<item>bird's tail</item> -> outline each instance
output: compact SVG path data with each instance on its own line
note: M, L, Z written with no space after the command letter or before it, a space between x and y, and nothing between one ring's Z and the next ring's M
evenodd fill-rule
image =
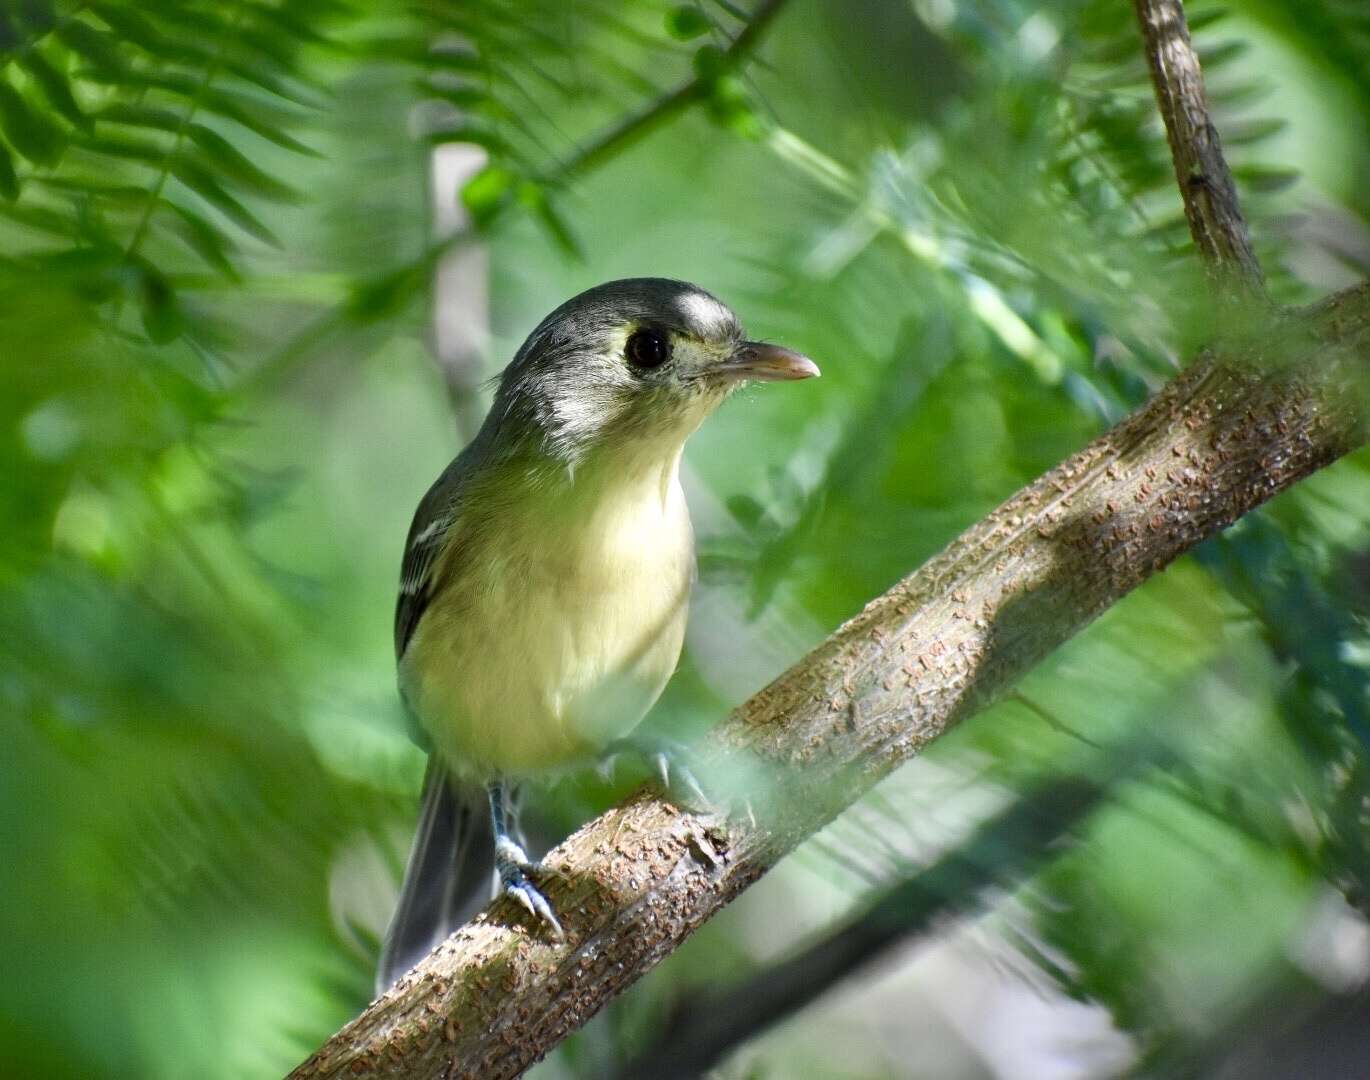
M396 907L383 942L377 973L377 994L383 993L456 927L472 915L488 899L493 861L493 847L485 795L481 788L462 785L452 778L434 754L430 759L425 777L418 824Z

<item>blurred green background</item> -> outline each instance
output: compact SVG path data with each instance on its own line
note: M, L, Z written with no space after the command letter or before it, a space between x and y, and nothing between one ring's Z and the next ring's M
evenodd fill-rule
M686 655L652 722L683 736L703 730L988 509L1144 400L1213 330L1128 6L1113 0L801 0L768 4L750 54L725 52L754 13L744 4L636 1L9 0L0 12L0 699L8 740L0 762L0 1073L26 1077L261 1077L282 1074L368 1001L376 948L408 844L422 767L394 693L390 625L402 542L415 502L471 430L494 375L541 316L576 291L612 277L659 274L697 281L737 308L751 333L803 349L824 368L820 384L737 396L692 439L685 472L702 561ZM617 1076L728 985L767 990L769 973L908 879L930 895L877 959L723 1058L720 1077L1358 1076L1370 1058L1365 746L1370 742L1370 457L1361 452L1327 470L1157 577L1030 676L1016 694L954 733L809 843L535 1071L544 1078ZM1370 267L1370 23L1359 0L1238 0L1188 5L1215 110L1274 294L1301 303L1362 278ZM627 772L560 782L537 799L551 836L570 828L634 784ZM660 122L619 130L682 84L693 88ZM1065 776L1092 792L1085 805L1053 806ZM987 845L998 817L1039 827ZM927 867L975 868L975 885Z

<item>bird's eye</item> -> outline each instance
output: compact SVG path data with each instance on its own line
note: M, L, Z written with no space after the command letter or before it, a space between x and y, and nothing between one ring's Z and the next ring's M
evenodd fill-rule
M653 369L661 366L670 357L670 348L666 337L659 331L644 328L634 332L629 336L625 348L625 354L630 364L638 369Z

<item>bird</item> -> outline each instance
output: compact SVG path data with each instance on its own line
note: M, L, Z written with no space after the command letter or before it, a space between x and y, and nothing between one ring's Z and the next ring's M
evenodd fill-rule
M443 471L418 504L405 544L394 623L399 692L417 740L430 751L416 832L378 966L377 992L384 992L451 931L484 880L518 903L554 937L562 937L561 923L538 883L548 872L526 852L516 813L520 785L590 763L631 744L634 730L660 695L680 659L695 568L693 531L679 476L684 443L735 388L748 381L798 380L820 375L814 361L784 346L746 339L735 312L701 287L678 280L646 277L609 281L567 300L535 327L502 374L489 411L475 437Z

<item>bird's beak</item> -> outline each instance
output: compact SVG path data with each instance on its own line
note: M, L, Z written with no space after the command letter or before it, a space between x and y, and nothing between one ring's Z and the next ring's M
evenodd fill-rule
M746 380L771 381L795 380L820 376L820 371L816 364L804 355L778 345L748 341L741 344L730 358L713 367L709 374L728 382L738 382Z

